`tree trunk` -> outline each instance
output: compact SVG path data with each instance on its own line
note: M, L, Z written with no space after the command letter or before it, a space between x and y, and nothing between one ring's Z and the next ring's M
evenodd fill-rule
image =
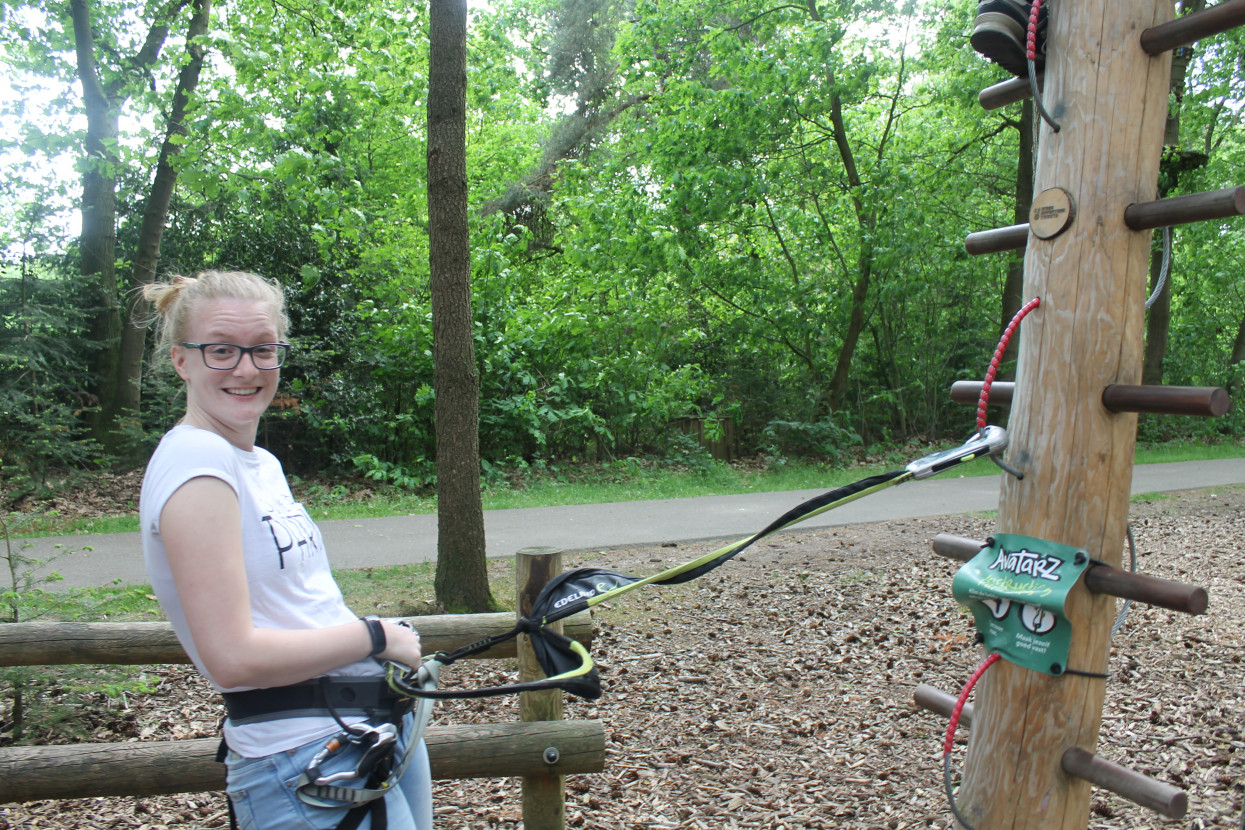
M1245 362L1245 315L1243 315L1236 334L1229 360L1229 367L1233 367L1240 363ZM1234 399L1239 393L1242 385L1234 374L1228 384L1228 392Z
M112 81L105 82L97 57L100 52L92 26L89 0L71 0L70 9L74 33L77 74L82 87L87 123L83 185L81 251L81 274L89 280L94 307L89 336L98 349L92 360L94 380L89 399L97 408L89 420L92 437L110 452L119 444L116 420L119 409L118 395L132 394L122 388L122 340L124 329L116 267L116 172L121 162L115 150L119 136L119 118L122 105L130 96L129 84L142 82L149 68L157 61L173 20L188 0L170 0L155 11L153 21L141 47L132 55L120 56L121 67L114 69Z
M830 410L837 410L842 404L847 388L854 353L865 324L867 299L872 278L872 246L865 241L861 247L857 270L857 277L853 287L849 320L836 361L834 372L831 379L828 397Z
M101 414L113 404L121 325L116 268L116 225L115 170L119 161L114 149L119 135L119 106L101 80L95 57L95 43L88 0L70 0L78 78L82 86L84 108L87 118L83 180L80 274L88 281L92 309L89 336L98 348L92 359L93 378L89 401L99 407L90 418L92 437L104 444L110 431Z
M1238 363L1245 362L1245 316L1243 316L1238 328L1229 360L1229 365L1234 365Z
M474 353L470 282L470 265L466 163L466 0L433 0L430 4L430 59L427 150L431 291L433 316L435 415L437 437L438 553L435 586L437 601L449 611L490 611L494 603L487 580L478 437L479 378Z
M832 99L831 117L835 141L848 179L860 234L860 248L857 263L857 276L853 288L848 326L845 330L828 392L830 410L837 410L841 405L846 392L854 352L865 324L866 304L872 279L872 240L875 235L877 216L875 207L866 204L862 194L863 186L847 134L842 112L841 98L836 92Z
M196 0L187 32L187 48L190 58L180 71L152 187L147 199L130 286L135 289L154 281L159 260L163 232L177 180L173 159L180 151L181 139L187 135L184 119L189 100L197 86L207 51L197 40L208 32L212 0ZM146 329L138 324L139 292L131 289L126 307L125 324L121 331L113 405L102 412L104 423L115 430L124 418L137 417L141 399L142 368L146 341Z

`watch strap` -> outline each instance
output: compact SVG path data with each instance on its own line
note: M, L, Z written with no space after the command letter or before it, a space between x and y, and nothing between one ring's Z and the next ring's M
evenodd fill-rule
M371 639L371 649L369 653L369 657L374 657L382 653L385 649L387 645L387 639L383 626L379 617L373 615L362 618L368 628Z

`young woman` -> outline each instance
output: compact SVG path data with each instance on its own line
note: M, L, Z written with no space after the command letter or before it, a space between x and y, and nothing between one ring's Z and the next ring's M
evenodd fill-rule
M420 637L411 629L393 621L357 618L347 607L331 574L320 532L301 505L293 499L278 459L255 444L259 421L272 400L289 347L283 295L278 285L251 273L210 271L146 287L143 295L154 304L164 346L186 390L186 416L165 435L148 465L141 492L140 515L146 566L157 596L193 663L224 696L228 715L224 728L228 797L238 824L245 829L367 827L373 830L428 830L432 822L430 777L425 746L406 746L411 720L409 701L392 693L382 678L379 658L417 667L421 661Z

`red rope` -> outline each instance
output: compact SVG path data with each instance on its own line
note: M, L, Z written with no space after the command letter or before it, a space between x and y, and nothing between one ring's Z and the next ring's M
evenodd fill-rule
M986 413L990 388L993 383L1003 356L1018 325L1026 315L1040 304L1040 298L1035 297L1023 306L1016 314L1005 329L996 348L980 393L977 412L977 427L979 431L984 429L986 425Z
M992 652L979 665L970 677L961 691L951 715L944 744L944 757L952 752L954 738L963 709L972 690L976 683L985 672L991 666L1001 658L1000 652Z
M1036 37L1039 12L1041 4L1041 0L1033 0L1031 6L1027 32L1027 58L1030 62L1036 60Z

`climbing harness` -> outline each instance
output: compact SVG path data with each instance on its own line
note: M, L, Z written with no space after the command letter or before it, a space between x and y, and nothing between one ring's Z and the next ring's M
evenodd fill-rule
M349 808L337 830L355 830L366 816L371 815L373 830L384 830L386 819L384 797L400 781L408 766L415 748L422 740L431 715L433 700L426 699L416 702L413 721L404 752L395 759L401 721L387 720L379 724L366 723L347 725L339 721L344 728L327 741L295 783L297 797L305 803L326 808ZM361 754L353 769L325 775L321 766L347 747L356 747ZM423 665L415 674L415 682L426 689L436 688L439 666ZM345 781L364 781L363 787L341 786Z
M349 677L327 676L289 686L223 693L228 716L233 725L248 724L286 718L330 715L338 724L341 730L328 739L293 785L298 799L316 807L346 810L336 830L354 830L370 815L372 830L384 830L387 819L384 797L398 784L427 728L434 702L430 699L412 700L411 696L394 691L383 676ZM439 665L432 661L410 672L412 686L428 691L437 687ZM326 772L322 767L340 754L353 749L360 754L352 767L338 772ZM396 751L405 717L413 709L414 713L404 752L398 757ZM344 719L364 716L365 721L349 723ZM227 748L223 741L218 760L222 760ZM230 804L231 828L237 827ZM361 786L347 786L347 782L362 782Z

